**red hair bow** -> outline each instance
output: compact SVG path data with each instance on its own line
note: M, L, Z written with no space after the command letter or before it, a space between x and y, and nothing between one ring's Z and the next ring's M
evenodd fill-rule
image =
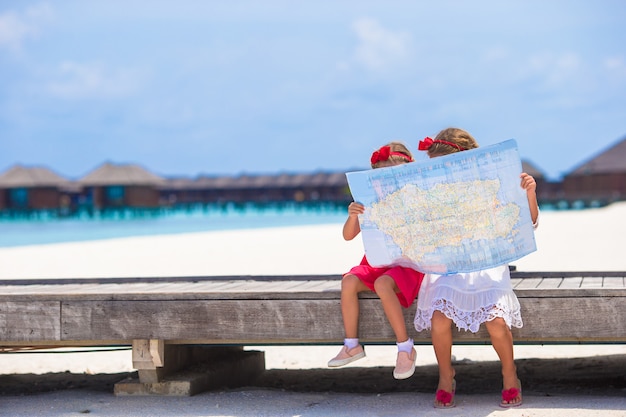
M459 145L455 143L443 140L434 140L427 136L424 140L419 142L418 146L418 150L422 151L426 150L426 151L430 149L431 146L435 143L441 143L455 148L459 150L459 151L463 151L466 150L466 149Z
M391 154L391 148L388 146L384 146L379 149L379 150L374 152L371 157L371 164L375 164L379 162L388 160Z
M419 141L418 148L418 150L422 151L427 150L432 146L434 142L432 138L428 137L425 137L423 141Z
M379 162L386 161L392 156L396 156L405 159L408 163L413 161L412 157L401 152L392 152L390 146L387 145L382 147L377 151L372 154L371 160L371 164L373 165Z

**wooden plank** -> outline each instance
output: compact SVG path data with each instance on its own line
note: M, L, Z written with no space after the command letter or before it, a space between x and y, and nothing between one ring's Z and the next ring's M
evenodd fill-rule
M168 292L185 293L190 293L202 291L207 291L211 287L197 283L191 282L189 283L178 283L174 286L168 287Z
M0 289L0 293L4 294L7 293L12 293L35 294L43 292L50 286L42 285L21 285L19 286L2 286Z
M228 290L231 291L236 289L238 293L239 292L253 293L254 292L278 292L283 291L289 286L292 281L278 281L274 282L269 282L265 283L251 282L244 286L238 286L228 287Z
M139 288L149 288L149 284L70 284L48 285L39 285L35 286L25 285L0 286L0 296L9 295L27 295L31 294L40 295L57 295L70 296L74 294L91 294L129 292L135 291Z
M529 289L514 289L515 292L518 298L583 298L606 297L626 297L626 289L583 288L574 288L570 289L564 288L558 288L554 289L546 288L531 288Z
M340 291L341 286L341 282L317 281L307 281L299 284L299 285L286 289L287 291L292 292L296 292L309 291L313 292L334 291Z
M512 278L538 278L536 277L545 278L565 278L585 276L594 277L622 277L626 276L626 271L537 271L527 272L515 271L510 273Z
M542 278L525 278L521 280L521 281L515 288L515 289L519 289L536 288L538 287L542 280Z
M626 286L626 279L623 277L604 277L603 282L603 288L607 289L616 288L625 288Z
M564 277L560 287L558 288L565 289L579 289L582 282L582 276L577 276L575 277Z
M296 303L290 300L233 300L207 301L195 300L185 302L107 301L94 303L78 302L63 304L63 339L162 339L207 340L219 344L237 343L250 344L318 343L323 344L340 342L344 336L339 302L326 300L302 300ZM626 342L626 303L623 297L565 298L535 298L520 299L525 327L514 330L515 340L541 342L580 341ZM378 299L362 299L359 336L367 342L394 342L394 336ZM454 337L466 342L487 341L489 337L483 332L476 335L462 331ZM412 329L414 308L404 310L407 328ZM417 340L426 340L430 336L413 332Z
M283 287L282 286L281 291L290 292L298 291L302 291L309 288L311 283L316 284L318 283L314 281L287 281Z
M581 342L598 341L609 342L613 341L626 342L626 300L622 297L566 298L542 298L538 297L519 300L522 307L522 317L525 323L524 327L513 331L515 341L568 341Z
M219 290L221 292L229 292L235 290L235 289L240 290L244 290L255 284L255 281L251 280L246 280L248 281L231 281L220 287Z
M64 303L63 336L65 340L82 339L146 339L155 338L169 340L201 341L205 343L220 344L298 344L303 343L340 344L344 336L340 305L338 300L332 301L306 300L295 303L289 300L224 300L207 302L195 301L182 304L177 302L99 302L95 305L83 302ZM395 337L388 323L379 300L361 300L361 317L359 330L362 340L369 342L395 342ZM413 329L414 308L404 309L408 329ZM465 340L487 340L484 332L478 335L464 335ZM429 334L425 332L414 336L429 344Z
M581 283L581 288L602 288L603 281L603 277L583 277L583 279Z
M220 340L226 343L232 340L247 340L251 342L289 341L296 342L303 342L315 340L343 340L343 328L339 302L322 302L305 300L295 303L290 300L274 300L270 301L258 300L193 300L183 303L176 301L162 301L157 303L146 301L133 301L63 302L63 329L62 337L66 340L83 339L187 339L201 338Z
M235 280L221 280L217 281L195 281L191 283L200 291L215 291L227 286L231 284ZM179 283L169 283L172 284L181 284Z
M26 342L44 340L60 340L61 336L60 326L61 320L60 302L56 301L40 302L0 302L0 342L8 341L19 342Z
M104 287L100 284L77 284L71 285L63 285L61 289L59 286L47 286L45 292L48 293L76 294L80 294L95 293L102 292L107 287ZM110 291L109 287L108 291Z
M181 284L179 283L157 283L159 284L148 285L142 292L147 294L160 293L164 293L173 292L171 291L173 288L177 288L181 286Z
M331 292L336 293L341 292L341 281L309 281L306 288L304 288L301 290L312 291L319 293L326 293Z
M544 278L546 279L542 279L538 286L535 288L540 289L554 289L559 288L563 280L563 278Z
M152 283L130 284L117 284L112 288L117 293L140 294L170 293L185 292L212 292L219 291L219 289L229 285L234 281L219 281L217 282L172 282L159 284L155 287ZM107 285L102 289L105 293L107 290Z

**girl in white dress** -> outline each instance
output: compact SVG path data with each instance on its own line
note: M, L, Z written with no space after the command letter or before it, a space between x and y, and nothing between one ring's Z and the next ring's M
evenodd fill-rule
M522 404L521 384L518 378L514 362L511 326L522 327L522 321L519 302L511 286L509 268L508 264L494 268L475 272L444 275L426 274L418 295L417 308L414 324L417 331L431 329L432 341L439 368L439 382L434 403L436 408L446 408L455 406L455 372L451 360L452 338L452 322L460 329L477 332L482 322L486 325L493 346L499 357L502 366L503 388L500 407L514 407ZM466 131L455 128L449 128L441 131L434 140L427 138L419 143L419 149L427 151L430 158L479 147L474 138ZM533 226L537 226L539 211L536 196L536 182L532 176L522 172L521 177L521 187L526 190Z

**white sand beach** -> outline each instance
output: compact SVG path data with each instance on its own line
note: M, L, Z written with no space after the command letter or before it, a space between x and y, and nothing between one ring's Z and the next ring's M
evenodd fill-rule
M0 248L0 279L116 277L173 276L266 275L341 274L360 261L363 251L362 241L358 238L348 242L342 240L340 223L308 226L191 233L175 235L147 236L69 243ZM541 213L539 229L535 232L537 251L513 263L521 271L626 271L626 203L616 203L603 208L574 211L545 211Z
M340 274L359 262L363 251L361 239L345 242L341 236L341 224L196 233L115 239L85 242L0 248L0 279L179 276L271 275ZM21 416L70 416L87 413L100 416L325 416L330 415L355 416L441 415L441 411L432 409L432 394L409 393L352 394L327 392L303 393L276 390L244 389L204 393L190 398L120 398L108 393L66 390L22 396L0 396L0 415ZM537 251L513 263L519 271L626 271L626 202L602 208L577 211L546 211L541 213L540 226L536 233ZM497 392L464 396L459 392L459 407L444 412L449 416L626 416L626 391L623 397L606 397L595 395L525 396L523 408L503 411L497 408ZM62 353L0 354L0 374L45 374L51 372L63 372L92 374L128 372L132 370L129 351L77 353ZM336 353L337 346L308 347L254 347L266 351L267 369L306 369L325 368L327 360ZM516 358L578 358L626 354L625 345L516 346ZM375 346L368 348L368 358L358 363L359 367L392 367L395 362L395 346ZM490 346L455 346L453 353L459 361L496 361L497 357ZM418 351L418 366L435 365L435 359L431 346L419 346Z

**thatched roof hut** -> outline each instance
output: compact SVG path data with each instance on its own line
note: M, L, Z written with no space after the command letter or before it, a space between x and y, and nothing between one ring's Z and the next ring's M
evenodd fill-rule
M0 209L25 210L54 209L58 208L63 205L65 200L62 196L62 191L66 191L71 188L72 182L56 173L50 169L38 166L34 167L28 167L20 165L15 165L0 175Z
M29 167L17 164L10 168L0 175L0 188L8 189L9 188L24 188L47 187L62 187L70 185L70 181L48 168L39 166Z
M332 201L344 201L348 199L346 178L344 172L318 172L316 173L286 173L253 175L249 174L241 174L237 176L201 176L193 180L181 178L168 180L161 190L164 195L164 200L180 203L189 203L200 202L204 203L225 202L245 203L250 202L281 202L325 200Z
M136 164L115 164L108 162L98 167L77 181L84 186L107 186L111 185L126 186L160 186L166 183L165 179L155 174Z
M165 179L152 173L137 164L122 164L104 163L77 181L85 188L84 197L93 208L154 208L160 206L160 188L167 183Z
M606 203L626 199L626 137L615 144L578 166L563 178L563 191L568 200L581 200L585 201L598 200Z
M580 165L571 171L567 176L593 175L604 174L626 174L626 137L620 141Z

